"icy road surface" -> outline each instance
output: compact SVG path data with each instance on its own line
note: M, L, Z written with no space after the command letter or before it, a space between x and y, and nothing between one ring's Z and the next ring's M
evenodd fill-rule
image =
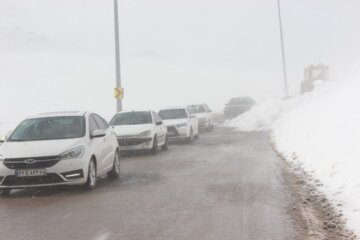
M84 192L78 188L60 188L35 191L26 190L14 191L10 197L0 199L0 215L2 219L0 226L1 239L13 240L48 239L94 239L103 240L112 239L167 240L171 239L256 240L288 240L296 238L293 222L286 212L292 201L290 190L286 187L282 172L286 168L269 146L266 133L237 133L228 128L218 128L210 133L205 133L192 145L181 144L171 145L167 152L160 151L157 156L143 155L130 156L123 158L121 179L117 181L101 179L98 186L93 192Z

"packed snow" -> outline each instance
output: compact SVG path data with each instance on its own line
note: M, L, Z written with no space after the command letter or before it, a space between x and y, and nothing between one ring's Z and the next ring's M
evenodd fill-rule
M246 113L228 123L241 131L270 131L272 139L279 152L290 162L301 163L307 171L311 173L324 184L322 191L337 205L342 209L348 221L349 227L353 229L360 235L360 176L359 172L360 166L360 109L358 105L360 101L360 81L355 79L342 82L329 82L317 85L315 91L286 100L265 100Z

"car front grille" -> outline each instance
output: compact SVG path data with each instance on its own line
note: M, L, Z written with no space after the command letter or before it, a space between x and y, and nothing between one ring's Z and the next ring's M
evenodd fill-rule
M46 168L51 167L58 163L60 161L60 157L58 156L47 156L49 157L21 158L11 158L5 159L3 163L7 168L12 169L29 169Z
M142 144L148 142L149 142L153 139L151 138L118 138L118 142L119 146L132 146Z
M6 186L16 186L31 185L50 184L59 183L63 182L63 179L58 175L54 173L49 173L48 175L42 176L23 177L19 177L12 175L6 177L1 185Z

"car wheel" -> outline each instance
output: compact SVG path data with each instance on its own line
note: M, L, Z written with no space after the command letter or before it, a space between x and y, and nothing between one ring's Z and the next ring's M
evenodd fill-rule
M91 159L89 164L88 171L88 176L87 181L84 185L84 188L87 190L93 190L96 186L96 169L95 160L93 159Z
M120 174L120 155L118 151L116 151L114 158L113 167L111 171L107 174L109 178L119 178Z
M197 139L195 140L199 139L200 136L199 129L198 132L194 137L194 139Z
M165 138L165 142L163 146L162 145L162 150L168 150L168 138L166 134Z
M153 141L153 146L151 150L151 154L155 155L157 153L158 145L157 141L157 137L155 134Z
M207 131L210 132L211 131L213 127L212 126L211 121L209 121L208 124Z
M190 130L190 135L187 139L187 143L192 143L194 138L193 131L192 127Z
M3 196L8 196L10 193L12 189L3 189L1 190L0 191L0 195Z

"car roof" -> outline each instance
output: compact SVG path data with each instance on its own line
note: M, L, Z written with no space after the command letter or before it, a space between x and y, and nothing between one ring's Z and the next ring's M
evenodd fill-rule
M201 104L193 104L187 106L189 107L200 106L204 106L207 104L203 103L199 103Z
M246 96L242 97L239 97L231 98L229 102L231 103L232 102L241 102L250 103L255 101L250 97Z
M165 110L180 109L187 109L187 107L185 106L176 106L172 107L168 107L160 109L161 112L161 110Z
M71 116L84 116L89 112L79 111L64 111L62 112L53 112L43 113L31 116L32 117L28 117L28 119L38 118L53 117Z
M135 112L155 112L152 110L133 110L129 111L125 111L117 112L116 114L126 113Z

